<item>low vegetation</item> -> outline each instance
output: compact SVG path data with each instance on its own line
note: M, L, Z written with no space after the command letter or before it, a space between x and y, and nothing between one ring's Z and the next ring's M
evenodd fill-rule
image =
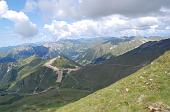
M74 103L68 105L64 107L57 110L55 111L58 112L110 112L126 112L124 111L133 112L147 112L151 111L155 109L158 109L162 111L169 111L170 101L170 70L170 52L168 52L162 56L158 59L130 76L121 80L110 86L104 89L98 91ZM156 105L158 107L153 107Z
M79 65L73 61L70 60L63 57L59 57L61 58L57 58L52 64L54 66L58 68L73 68L73 69L77 67L75 66Z
M41 112L50 111L54 111L58 108L67 104L75 101L80 99L80 98L85 96L86 95L90 93L88 91L72 89L58 89L54 87L55 88L51 89L47 92L41 93L42 94L29 95L25 95L23 96L22 94L18 95L10 95L0 96L0 112Z

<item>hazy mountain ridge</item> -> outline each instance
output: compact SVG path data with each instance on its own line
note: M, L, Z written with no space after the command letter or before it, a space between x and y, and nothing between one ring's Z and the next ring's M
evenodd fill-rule
M137 47L146 42L150 41L159 40L158 38L154 39L155 38L137 37L126 37L120 38L112 37L108 37L106 38L99 38L79 39L73 39L75 40L69 39L65 39L54 42L34 44L28 44L16 46L12 47L0 48L0 62L14 62L21 59L27 58L34 55L38 56L42 58L53 58L57 56L62 55L67 57L83 65L89 64L90 63L95 59L101 57L105 55L116 56L120 55Z

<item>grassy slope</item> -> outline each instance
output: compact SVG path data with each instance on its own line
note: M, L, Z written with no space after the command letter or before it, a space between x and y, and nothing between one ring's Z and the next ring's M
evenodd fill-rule
M72 73L66 76L63 81L62 87L71 88L86 89L91 91L95 91L98 89L100 89L109 85L121 79L130 75L138 70L144 66L145 66L151 62L156 59L165 52L169 50L170 50L170 39L166 39L168 40L164 40L157 42L149 42L137 48L122 55L109 60L104 63L97 65L91 65L84 67L78 71Z
M32 56L23 60L20 60L18 63L18 67L17 65L18 69L18 74L16 79L17 80L13 82L9 88L14 88L12 87L16 86L17 83L30 75L39 69L40 69L40 67L46 62L41 59L35 56Z
M98 91L74 103L68 105L56 111L59 112L123 112L127 111L132 112L130 111L137 112L145 112L150 111L145 107L151 103L159 102L163 102L166 105L170 105L170 56L170 52L168 52L155 61L153 62L149 65L143 68L132 75L119 81L112 85L104 89Z
M0 111L11 112L21 111L28 112L33 112L31 111L38 112L44 110L48 110L55 109L66 104L77 100L89 94L89 91L73 89L68 89L66 88L62 89L58 89L56 82L56 76L55 72L54 72L48 68L44 67L41 67L42 63L45 61L41 61L39 58L35 57L30 57L28 58L20 61L18 67L19 71L20 71L18 76L16 82L14 82L10 89L20 88L19 94L15 95L10 95L0 96ZM52 86L54 88L44 93L39 94L39 95L28 96L24 93L29 93L34 91L36 87L39 87L35 90L37 91L41 91ZM66 59L64 61L66 60L67 64L71 63L72 64L77 65L77 64L73 62Z
M19 60L16 67L15 66L16 74L16 78L15 80L10 82L8 85L8 82L5 86L7 85L8 90L13 91L17 90L20 92L25 93L23 92L29 93L35 91L43 91L43 90L48 88L57 84L56 82L56 78L57 78L56 74L53 70L46 67L43 67L43 64L49 60L44 60L40 58L35 56L31 56L31 57L21 60ZM77 66L79 66L79 64L78 64L73 61L63 57L56 59L54 63L53 64L58 67L61 68L74 68ZM3 85L1 83L0 85L1 89ZM10 76L12 73L8 75ZM0 74L2 74L1 71ZM9 88L8 86L9 84Z
M75 62L66 58L62 57L58 58L51 64L54 66L58 68L74 68L79 65Z
M71 102L75 101L88 94L89 94L88 91L79 90L71 89L60 89L54 88L56 89L52 89L47 92L38 95L28 96L8 95L4 96L0 96L0 112L41 112L49 110L52 111L58 108Z
M21 62L23 64L21 65L25 67L24 68L20 70L18 76L18 80L22 80L23 78L28 77L26 76L34 72L39 68L41 67L39 66L41 66L45 63L41 58L32 56L26 59Z

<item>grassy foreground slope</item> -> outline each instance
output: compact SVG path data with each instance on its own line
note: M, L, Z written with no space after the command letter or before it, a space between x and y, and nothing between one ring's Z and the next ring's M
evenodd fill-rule
M54 89L50 89L48 92L40 93L42 94L29 95L25 95L25 96L17 94L11 94L3 96L0 96L0 112L42 112L46 111L44 112L51 110L49 111L54 111L58 108L63 106L69 103L76 101L90 93L88 93L88 91L79 90L71 89L62 89L52 88Z
M154 61L149 65L141 69L135 73L128 77L123 79L108 87L104 89L98 91L78 101L68 105L58 110L55 111L57 112L147 112L151 111L152 107L157 106L156 108L160 107L163 109L159 111L164 111L169 108L168 105L170 106L170 56L170 52L167 52L162 56ZM169 110L166 111L169 112Z

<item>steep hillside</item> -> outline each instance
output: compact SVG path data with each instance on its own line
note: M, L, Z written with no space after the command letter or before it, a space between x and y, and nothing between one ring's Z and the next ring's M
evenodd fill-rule
M12 90L17 87L16 86L18 83L19 82L21 81L32 74L40 69L43 64L44 64L45 60L44 60L40 58L35 56L32 56L23 60L20 60L16 62L5 63L1 63L0 69L1 69L0 75L1 77L0 84L0 88L4 90L9 89L7 90ZM31 88L31 83L30 86Z
M73 88L86 89L92 91L96 91L94 90L99 89L107 86L135 72L144 66L145 66L161 55L165 52L169 50L170 50L170 39L166 39L166 40L157 41L153 42L149 42L133 50L122 55L111 59L102 64L92 65L87 66L83 68L76 72L66 76L67 77L63 80L63 84L62 87Z
M62 80L65 76L66 75L74 71L77 71L81 66L75 62L67 58L60 56L57 57L52 59L46 60L40 58L36 56L31 56L31 57L21 60L18 61L14 63L5 63L1 64L0 69L2 69L0 73L1 80L0 81L0 90L5 90L20 93L26 93L24 94L32 93L41 92L46 90L50 88L55 86L55 87L59 86Z
M83 97L89 94L90 92L86 90L81 90L69 88L64 88L60 89L60 86L61 82L57 82L59 75L63 76L73 71L76 71L79 66L78 64L73 61L63 57L57 57L52 59L46 60L42 60L42 59L38 57L33 56L23 60L18 61L17 66L16 65L17 70L16 75L16 79L11 82L9 88L3 91L0 90L0 111L11 112L21 111L28 112L39 112L45 110L51 109L55 109L74 101L78 100ZM56 73L61 73L59 74Z
M128 77L123 79L108 87L104 89L98 91L74 103L68 105L54 112L108 112L126 112L124 111L133 112L156 112L157 109L160 112L169 112L170 110L170 86L169 88L170 82L170 52L168 52L156 60L154 61L149 65L145 67Z
M24 66L22 66L18 69L17 76L16 80L12 82L8 89L10 91L16 91L20 93L24 93L24 94L43 91L46 89L47 89L52 86L56 85L56 73L52 70L43 66L43 65L46 61L35 60L30 63L29 63Z
M4 90L8 88L11 83L16 80L17 74L17 69L15 69L16 63L2 63L4 64L0 63L0 90Z

